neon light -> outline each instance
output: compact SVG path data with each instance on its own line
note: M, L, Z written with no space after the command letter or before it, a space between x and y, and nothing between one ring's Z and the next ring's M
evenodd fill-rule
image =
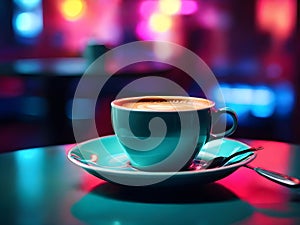
M41 33L43 28L43 24L42 17L40 12L24 12L16 14L13 24L14 27L16 32L19 36L29 38L33 38L37 36Z
M239 84L231 85L224 83L220 84L220 88L225 100L227 106L233 108L237 113L240 119L246 118L250 114L254 116L254 117L265 118L272 116L274 114L277 116L284 117L289 116L293 109L295 102L295 94L293 88L291 84L287 82L281 83L272 87L264 85L254 86ZM216 95L217 92L213 92L215 101L220 101L219 96Z
M152 14L156 11L157 11L158 6L158 2L156 1L151 0L148 0L144 1L140 4L139 9L139 13L145 18L147 18L151 16L151 14Z
M253 87L253 86L241 84L231 85L225 84L221 84L220 87L227 105L235 110L239 116L243 116L250 113L256 117L264 118L269 117L275 112L276 102L276 96L274 92L270 87L264 86L257 86ZM215 96L217 101L219 96Z
M275 100L275 96L273 92L269 87L263 86L258 86L260 87L256 87L253 92L253 103L251 104L260 105L268 105L272 104Z
M220 17L219 13L216 9L212 8L209 8L205 10L200 18L200 20L203 26L210 28L215 28L219 27L220 21Z
M198 9L198 5L195 1L191 0L183 0L181 3L181 7L180 14L185 15L189 15L195 13Z
M140 38L145 40L150 39L154 39L155 35L155 33L154 32L149 30L148 25L149 24L145 21L140 21L137 25L136 29L136 33L138 36Z
M240 118L241 118L249 112L252 104L253 98L253 91L249 85L245 85L239 84L233 87L229 86L231 85L226 85L222 84L220 87L227 105L235 110L239 117Z
M63 14L64 17L68 20L76 20L81 17L84 11L85 7L85 2L82 0L65 0L61 5L61 10Z
M264 86L260 86L260 87L255 88L253 94L253 101L252 103L253 107L251 108L251 112L254 116L262 118L270 117L274 112L275 110L275 95L272 90L268 87Z
M196 1L192 0L164 0L156 1L150 0L146 0L140 3L139 10L140 15L144 18L148 18L149 17L155 12L159 12L168 15L176 15L174 14L189 15L195 13L198 9L198 5Z
M252 105L253 103L253 90L250 86L246 85L235 85L237 86L233 88L229 88L228 92L231 94L227 93L230 97L230 102L233 103L237 104Z
M259 28L263 30L271 32L275 37L280 38L286 38L292 31L295 27L296 23L296 14L297 4L296 0L258 0L256 7L256 17Z
M19 7L26 10L31 10L35 8L40 6L41 2L41 0L14 0L15 4Z
M291 84L287 82L283 82L283 83L278 84L275 88L276 93L278 93L277 98L277 107L276 112L278 115L283 117L286 116L290 115L292 111L295 104L295 95L294 90Z
M167 15L174 15L179 13L181 8L181 1L179 0L160 0L159 3L159 11L164 14Z
M160 13L153 13L149 20L149 25L150 29L154 31L155 32L161 33L166 32L171 29L172 25L172 21L171 17Z

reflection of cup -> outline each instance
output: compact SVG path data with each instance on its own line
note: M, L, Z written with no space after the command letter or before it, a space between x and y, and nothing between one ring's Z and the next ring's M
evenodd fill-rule
M108 183L104 183L91 190L78 201L73 204L70 209L73 217L85 224L102 224L106 225L117 224L130 224L134 225L141 224L145 225L162 224L182 225L183 224L242 224L246 221L252 222L254 212L254 208L247 202L237 197L237 195L225 187L216 183L202 186L186 186L179 188L173 185L171 187L149 188L145 187L141 188L118 186ZM254 222L258 221L254 219Z
M112 108L112 121L114 130L117 137L124 148L133 166L138 169L148 171L177 171L186 168L212 136L218 138L232 134L235 130L237 126L237 117L234 111L228 108L214 110L215 103L209 100L201 98L173 96L145 96L143 97L133 97L114 100L111 104ZM214 117L225 113L229 114L233 119L233 123L232 127L222 133L216 134L211 134L212 121Z

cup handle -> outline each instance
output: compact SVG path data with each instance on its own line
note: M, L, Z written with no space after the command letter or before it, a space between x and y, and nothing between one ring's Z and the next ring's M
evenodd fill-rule
M211 137L210 140L215 139L216 139L228 136L235 132L236 128L237 130L238 121L237 114L231 109L227 107L216 110L216 111L213 112L213 114L214 121L217 121L219 117L223 114L228 114L232 117L233 121L233 123L231 127L227 130L223 131L225 132L217 133L218 134L211 133Z

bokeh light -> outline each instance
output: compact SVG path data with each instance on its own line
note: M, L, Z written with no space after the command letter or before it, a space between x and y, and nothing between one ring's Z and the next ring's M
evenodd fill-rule
M270 86L266 85L250 85L238 83L234 84L225 83L221 83L220 87L228 107L232 108L236 111L239 116L242 123L246 115L250 114L255 117L260 118L267 118L272 116L276 113L276 116L281 116L289 114L292 110L294 103L295 96L292 88L290 84L279 85L275 87ZM219 96L215 95L217 101ZM281 110L284 108L286 110Z
M289 36L289 35L293 30L296 24L296 14L297 4L296 0L286 0L282 1L278 0L258 0L256 6L256 19L259 27L263 30L268 31L278 38L283 39Z
M85 8L85 2L82 0L66 0L62 2L61 6L61 10L64 17L68 20L76 20L82 16L84 12Z
M197 12L198 9L198 5L196 1L192 0L185 0L181 2L181 7L180 14L183 15L190 15Z
M179 13L181 8L181 1L179 0L160 0L159 3L159 11L164 14L169 15L174 15Z
M42 18L38 13L34 12L24 12L16 14L13 25L16 33L20 36L23 37L27 38L31 38L35 37L41 33L43 28L43 23Z
M31 10L37 7L39 7L40 3L41 5L41 0L14 0L15 4L19 7L27 10Z
M156 1L151 0L147 0L142 2L141 3L139 7L139 11L140 15L144 18L146 18L150 17L153 12L157 11L158 7L158 2Z
M150 29L156 32L165 32L171 29L172 25L172 20L170 16L163 14L159 13L155 13L153 14L152 14L149 20L149 23Z

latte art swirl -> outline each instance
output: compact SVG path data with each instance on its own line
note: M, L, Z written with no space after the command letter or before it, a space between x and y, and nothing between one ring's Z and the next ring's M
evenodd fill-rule
M193 110L197 110L206 108L210 107L210 102L202 101L190 101L178 99L161 100L159 99L144 99L146 100L142 100L135 102L123 102L122 107L129 108L127 109L132 109L146 111L178 111Z

